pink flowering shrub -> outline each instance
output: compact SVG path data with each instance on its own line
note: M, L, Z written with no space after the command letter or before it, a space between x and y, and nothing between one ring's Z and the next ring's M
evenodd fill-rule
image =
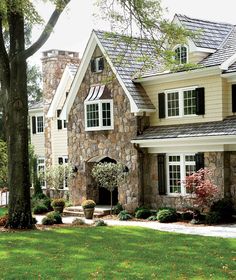
M219 191L216 185L214 185L211 179L213 174L212 170L206 168L202 169L201 169L194 173L186 177L185 181L185 185L187 192L193 194L194 204L195 207L203 209L205 208L209 208L213 203L219 199Z

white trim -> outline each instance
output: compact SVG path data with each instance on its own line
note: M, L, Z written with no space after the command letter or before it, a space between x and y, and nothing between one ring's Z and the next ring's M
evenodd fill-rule
M228 70L229 66L231 66L236 60L236 53L230 57L221 64L220 67L221 70Z
M51 118L55 116L55 113L57 109L62 97L66 94L66 90L68 90L67 85L69 80L72 84L74 77L71 73L70 69L69 69L68 65L67 65L60 80L59 84L54 95L51 103L47 114L46 116L49 118Z
M84 106L85 124L85 131L92 131L109 130L113 130L114 128L114 121L113 104L113 100L109 99L105 99L103 100L98 100L88 101L84 102ZM91 105L92 104L97 104L98 106L98 119L99 125L96 127L88 127L87 124L87 105ZM109 103L110 105L111 124L110 126L104 126L102 125L103 121L103 117L102 104L104 104L105 103Z
M171 196L182 195L187 195L186 190L184 187L184 183L183 182L186 176L186 165L190 165L195 166L195 160L193 165L193 161L188 162L186 161L185 160L185 156L194 156L194 154L192 153L167 153L166 156L166 165L167 191L167 195ZM170 183L169 185L170 180L169 167L171 165L181 166L180 167L180 188L182 190L178 193L176 193L170 192ZM169 157L171 156L178 156L180 157L180 161L178 162L173 162L173 164L171 164L169 161Z
M175 73L169 73L171 72L165 73L166 72L161 73L157 73L149 76L145 76L140 78L134 79L134 82L137 82L150 85L152 84L164 82L172 82L182 80L186 80L196 78L200 78L208 76L219 75L221 74L221 70L218 66L215 66L211 67L207 67L199 69L192 70Z
M174 151L200 152L215 151L225 151L236 150L236 135L223 135L221 136L213 136L191 137L182 138L160 139L136 140L131 140L131 143L138 144L140 148L148 148L149 153L167 152Z
M236 70L235 72L227 73L221 75L222 78L226 78L229 82L233 83L236 82Z
M94 31L93 31L88 42L79 67L76 75L73 82L67 99L63 107L60 118L63 119L67 119L72 106L85 74L90 62L91 58L96 47L98 45L100 49L107 61L115 75L117 79L127 96L130 102L131 112L135 113L140 111L138 108L129 92L110 59L106 53L104 48L96 35ZM156 110L151 110L154 111Z

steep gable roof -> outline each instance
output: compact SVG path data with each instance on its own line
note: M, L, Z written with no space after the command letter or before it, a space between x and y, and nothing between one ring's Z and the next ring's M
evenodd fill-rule
M47 117L53 117L57 108L63 97L65 98L66 91L68 91L68 86L70 87L74 79L76 73L78 69L78 66L73 64L68 64L66 66L62 76L59 84L57 88L51 103L47 114Z
M63 119L67 118L85 73L89 65L91 58L96 46L98 46L106 59L123 89L129 99L131 106L131 112L148 111L155 111L155 108L143 87L139 84L132 82L132 75L143 67L144 63L140 61L140 55L147 52L148 44L138 45L135 39L133 44L129 42L125 43L124 37L120 35L106 32L93 30L81 61L81 63L64 106L60 117Z
M196 37L192 38L193 41L197 47L215 49L217 49L222 45L229 35L234 26L232 24L209 21L192 18L185 16L186 15L177 14L176 16L184 27L188 30L196 33L197 35Z

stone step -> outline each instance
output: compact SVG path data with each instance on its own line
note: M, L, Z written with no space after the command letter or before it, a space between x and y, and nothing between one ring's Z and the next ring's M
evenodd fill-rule
M84 213L82 207L80 206L69 206L71 207L66 207L63 212L64 215L67 216L75 216L84 217ZM106 207L101 207L97 206L99 207L95 207L94 213L94 217L102 217L110 214L110 209Z

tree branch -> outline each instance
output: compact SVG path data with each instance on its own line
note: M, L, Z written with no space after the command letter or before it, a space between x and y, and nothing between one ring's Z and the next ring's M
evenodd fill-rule
M28 48L24 53L25 60L31 56L41 48L48 39L50 36L61 14L64 10L67 5L71 0L63 0L60 6L55 9L50 18L43 31L37 41Z

